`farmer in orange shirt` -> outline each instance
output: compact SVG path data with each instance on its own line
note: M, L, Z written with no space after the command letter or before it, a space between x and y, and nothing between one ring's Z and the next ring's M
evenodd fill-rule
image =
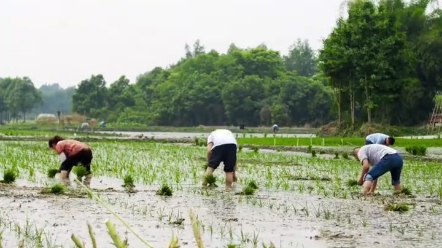
M75 165L82 164L87 170L87 172L85 181L85 185L89 186L92 177L91 168L91 164L93 157L91 149L88 145L79 141L70 139L65 139L57 135L49 140L48 144L50 148L56 151L58 155L60 155L62 162L59 170L60 172L61 178L65 183L69 183L69 176L70 172Z

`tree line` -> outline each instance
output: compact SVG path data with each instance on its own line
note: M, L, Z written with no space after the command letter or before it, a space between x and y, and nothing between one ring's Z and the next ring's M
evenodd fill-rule
M43 85L37 89L29 77L17 77L15 78L0 78L0 124L16 121L30 119L41 113L55 114L59 111L64 114L70 114L72 110L72 96L75 90L75 87L70 87L66 89L62 88L59 84Z
M122 123L140 123L151 125L183 126L241 124L252 126L277 124L281 126L322 125L334 120L339 124L357 125L365 122L392 125L417 125L427 121L434 105L433 99L441 85L442 63L442 21L441 10L433 7L435 1L425 0L407 2L400 0L385 0L377 1L357 0L346 3L346 15L338 19L332 32L324 41L322 50L314 51L307 41L298 40L290 47L287 55L283 56L278 52L267 48L264 44L257 47L244 49L231 44L227 52L223 53L213 50L208 51L197 40L192 47L186 44L184 56L178 62L165 68L158 67L137 77L136 81L131 83L124 75L109 85L103 75L98 74L82 81L64 96L72 96L72 101L62 106L70 106L72 111L93 118ZM37 106L41 109L42 103L48 111L54 112L58 105L60 90L51 98L46 94L44 100L40 91L28 87L31 97L22 102L8 93L0 92L0 112L15 115L28 113ZM6 82L31 81L27 79L8 79L0 80L0 88Z
M213 50L206 52L204 47L197 40L192 48L186 44L184 57L175 64L166 69L158 67L138 77L134 84L130 84L129 80L123 76L107 88L104 76L96 75L81 82L73 95L73 108L75 112L113 122L135 122L153 125L162 125L183 126L241 124L255 126L276 123L280 125L302 125L307 123L322 124L330 121L330 107L333 101L331 88L326 85L326 80L318 75L316 54L307 41L298 40L291 48L287 56L281 57L279 52L269 49L264 45L249 49L241 49L232 44L225 55Z

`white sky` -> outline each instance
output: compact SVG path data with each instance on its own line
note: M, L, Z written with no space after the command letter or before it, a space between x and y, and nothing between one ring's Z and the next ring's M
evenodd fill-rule
M321 47L321 39L326 37L331 31L339 14L340 0L166 0L0 0L0 77L29 76L36 86L49 83L58 83L64 87L75 85L94 74L103 74L109 84L125 74L133 82L137 76L158 66L164 67L176 62L183 56L185 43L193 44L198 38L208 51L212 49L225 53L232 42L241 47L252 47L264 43L270 48L286 53L289 47L297 38L308 39L315 50Z

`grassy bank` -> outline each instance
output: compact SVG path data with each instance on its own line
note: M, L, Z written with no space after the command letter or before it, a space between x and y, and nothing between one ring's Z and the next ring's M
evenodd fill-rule
M246 138L238 137L238 142L243 145L283 146L360 146L365 144L365 138L351 138L347 137L341 138L330 137L324 138L293 138L295 137L287 138L275 138L271 137L263 138ZM414 139L396 138L395 146L401 147L414 146L439 147L442 147L442 139Z
M273 147L271 146L298 147L318 146L333 147L338 147L342 146L349 147L361 146L365 144L365 139L356 137L329 137L323 138L317 137L313 138L295 137L253 137L253 135L247 135L237 134L237 140L240 145ZM57 131L17 130L0 130L0 135L4 135L10 140L24 140L24 137L35 137L31 140L39 140L57 134L67 137L73 137L74 132L64 131ZM417 139L396 138L395 147L402 147L419 146L430 147L442 147L442 138L428 139ZM77 133L76 137L89 137L93 140L101 139L100 137L117 141L122 141L123 136L110 134L88 133ZM195 143L195 138L180 138L170 136L172 137L160 139L156 138L154 140L175 143ZM129 141L147 141L151 140L151 137L147 137L143 138L133 138ZM198 143L205 143L205 139L198 138Z
M96 132L92 133L80 132L76 132L71 131L67 130L55 130L57 129L51 130L28 130L22 129L24 130L16 129L0 129L0 135L15 136L52 136L58 134L56 135L67 136L74 136L74 132L77 136L87 136L91 135L96 136L117 136L117 134L98 133Z

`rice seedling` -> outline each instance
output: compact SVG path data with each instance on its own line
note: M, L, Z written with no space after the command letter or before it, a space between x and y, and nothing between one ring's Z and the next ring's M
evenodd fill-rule
M81 182L83 181L83 176L84 178L87 174L87 170L86 167L79 165L81 166L75 166L73 169L73 170L76 175L78 180Z
M218 187L218 185L216 183L217 179L215 175L211 174L212 175L205 176L204 181L206 184L207 182L208 187L215 188L213 187Z
M386 205L384 209L388 211L404 212L409 211L409 206L407 204L401 203L396 203L398 204L392 203L390 203Z
M303 153L282 153L256 152L245 150L238 154L238 159L242 182L247 182L239 195L225 194L215 190L206 190L199 187L203 173L200 164L206 150L198 146L185 146L148 142L121 142L97 141L92 144L96 155L93 165L94 177L92 185L109 185L100 188L105 192L98 197L112 206L118 207L121 213L126 212L137 219L151 219L161 226L186 226L186 222L174 212L179 208L185 208L195 202L195 206L220 209L220 204L227 204L241 209L235 217L259 226L239 231L211 219L205 219L204 214L199 217L197 226L203 239L210 237L215 246L225 247L229 244L246 247L261 243L261 239L257 233L258 228L268 236L272 231L267 230L264 225L260 227L260 220L274 220L290 225L286 220L280 219L279 215L284 216L293 221L297 218L304 222L309 222L310 218L345 226L350 224L355 231L366 226L382 225L389 221L380 221L405 210L397 203L388 203L393 193L388 174L379 179L378 186L380 194L372 197L361 196L359 188L354 187L356 178L360 170L360 163L353 160L336 159L332 156L323 156L317 148L315 158ZM0 147L6 156L0 157L0 164L15 171L19 182L30 181L38 188L53 182L45 176L59 162L38 142L20 142L8 141L8 144L0 143ZM420 219L420 226L432 226L431 216L438 216L442 211L442 206L429 201L438 201L442 195L441 172L439 162L412 160L406 160L401 180L404 185L413 187L413 194L427 202L422 203L425 207L415 207L410 213L426 217ZM123 174L124 185L132 185L136 181L140 185L138 194L121 194L105 188L120 187ZM43 196L55 198L59 201L75 194L66 189L65 197L59 197L49 190L53 187L47 187L47 193L54 194ZM407 197L394 197L401 200L409 208L417 200ZM290 242L295 242L290 236L279 239L284 244L280 247L290 247ZM402 222L404 232L409 233L406 224L397 219L393 230L398 230ZM222 167L214 172L215 183L224 174ZM380 213L372 210L390 204L389 211ZM154 192L149 193L152 188L158 189L158 194L171 197L151 197ZM320 206L304 201L317 201L318 197L322 200ZM431 239L430 232L420 231L426 238ZM343 152L335 150L335 157L340 157ZM87 193L90 198L96 199L96 193ZM138 241L130 239L128 243L132 246ZM87 237L88 233L79 233L78 237ZM97 235L102 235L99 229L94 228ZM195 209L196 214L207 210ZM328 138L321 141L327 146ZM406 187L401 194L407 195L407 189ZM17 187L12 185L2 185L2 187ZM120 244L126 241L120 236ZM156 232L153 228L145 232ZM257 188L261 194L255 195ZM71 202L75 202L75 198L69 198ZM372 218L370 214L374 214L377 218ZM112 240L106 233L107 239ZM316 146L314 138L312 144ZM185 202L185 206L178 203ZM388 230L388 224L384 228Z
M17 175L16 171L10 168L9 168L4 171L4 173L2 183L11 184L15 182L17 177Z
M247 183L247 184L250 188L255 189L255 190L259 188L257 184L254 180L252 180Z
M123 181L124 179L124 182L123 187L126 188L133 188L135 187L134 180L132 176L133 175L128 174L124 177Z
M50 187L46 187L41 189L40 193L43 194L65 194L67 190L65 185L57 183Z
M242 194L245 195L252 195L254 194L256 189L252 187L249 185L248 185L244 187L242 191Z
M50 178L54 178L58 172L60 170L56 169L49 169L47 173L48 177Z
M346 186L352 187L357 186L357 180L353 179L349 179L350 180L347 180L346 184L348 185Z
M401 191L401 193L405 195L410 196L412 195L412 191L411 189L407 187L403 187Z
M158 190L157 190L156 194L162 196L172 196L173 194L173 192L171 188L167 185L162 185L160 189Z

